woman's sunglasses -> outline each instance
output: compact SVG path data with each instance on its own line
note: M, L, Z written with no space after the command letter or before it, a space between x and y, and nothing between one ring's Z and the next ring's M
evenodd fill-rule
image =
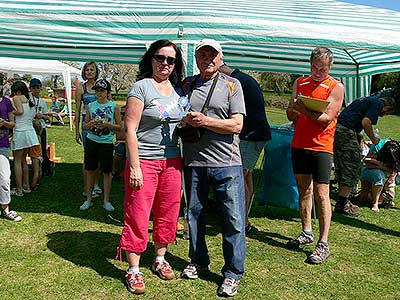
M157 62L162 63L166 61L168 65L174 65L176 61L176 58L162 55L158 54L154 54L153 58L157 61Z

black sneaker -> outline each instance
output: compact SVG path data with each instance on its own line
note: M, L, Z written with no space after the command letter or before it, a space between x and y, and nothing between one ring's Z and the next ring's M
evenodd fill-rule
M182 277L180 278L191 279L197 279L199 275L200 274L209 270L208 266L200 266L194 263L189 263L182 272L180 276Z
M286 245L288 249L297 249L301 247L302 246L306 246L311 245L314 243L314 239L313 235L309 235L303 232L299 235L299 236L294 239L289 240Z
M224 278L224 280L220 287L218 288L217 292L218 296L225 297L232 297L237 294L238 290L239 280L231 278Z
M316 246L315 250L308 256L307 261L308 263L313 264L320 264L324 263L329 256L330 256L329 247L327 244L319 242Z
M350 200L347 200L343 203L338 201L335 205L335 211L336 213L340 213L346 215L353 216L357 216L360 214L360 210L358 206L353 204L352 204Z

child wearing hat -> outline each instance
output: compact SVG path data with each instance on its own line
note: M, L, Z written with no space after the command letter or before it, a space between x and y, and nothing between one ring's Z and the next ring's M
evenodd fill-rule
M92 193L94 185L95 173L99 165L102 172L103 172L104 198L103 208L108 212L115 211L109 200L112 176L113 148L114 132L121 130L121 117L120 108L113 102L108 100L110 95L111 87L110 83L104 79L98 79L92 89L96 91L97 100L89 104L86 109L86 113L84 129L88 130L87 139L87 143L84 158L86 171L88 171L87 200L80 206L80 210L86 210L93 206L92 199Z

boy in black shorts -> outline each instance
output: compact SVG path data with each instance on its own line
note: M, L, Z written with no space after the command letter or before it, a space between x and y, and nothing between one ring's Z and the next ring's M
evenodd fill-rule
M80 210L87 210L93 205L92 200L92 191L94 186L95 172L100 164L100 169L103 173L104 195L104 202L103 207L108 213L115 210L109 200L109 195L111 187L112 174L113 150L114 131L121 131L121 116L119 107L113 102L108 100L110 95L111 87L110 83L104 79L98 79L92 89L96 90L97 101L90 103L87 107L86 117L85 121L84 128L88 130L86 150L84 159L85 161L85 168L88 172L87 196L87 200L80 206Z

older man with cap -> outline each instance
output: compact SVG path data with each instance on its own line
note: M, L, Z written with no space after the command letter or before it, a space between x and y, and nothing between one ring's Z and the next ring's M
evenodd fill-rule
M196 62L201 74L186 79L183 83L183 93L190 99L191 110L183 120L183 123L201 129L202 135L197 142L184 142L184 166L186 189L188 197L188 216L190 235L190 243L189 256L191 261L181 274L182 278L196 279L201 272L208 270L210 260L205 238L205 214L210 186L214 191L216 205L219 209L222 226L224 265L222 269L224 280L217 292L220 296L233 297L237 292L238 284L244 273L244 263L246 251L245 236L245 209L244 184L238 140L238 135L242 129L245 107L242 89L239 81L218 71L222 63L223 54L221 46L217 41L210 39L204 39L196 46L195 53Z

